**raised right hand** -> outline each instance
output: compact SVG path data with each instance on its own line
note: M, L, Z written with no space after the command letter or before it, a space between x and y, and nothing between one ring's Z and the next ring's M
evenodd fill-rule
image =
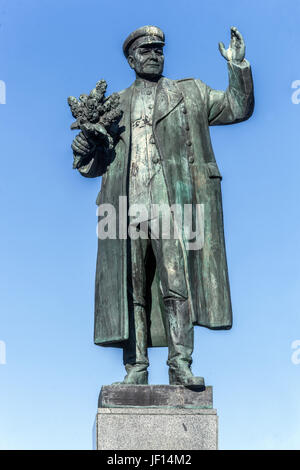
M94 151L96 146L90 139L87 139L83 132L80 132L74 139L71 146L74 153L75 154L84 157L86 157Z
M227 61L231 61L236 63L240 63L244 60L245 56L245 43L242 34L238 31L236 27L231 27L231 39L230 44L227 50L222 42L219 43L219 49L221 54Z

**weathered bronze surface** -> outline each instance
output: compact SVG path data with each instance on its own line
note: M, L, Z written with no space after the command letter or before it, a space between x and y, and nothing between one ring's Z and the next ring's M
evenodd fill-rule
M168 360L170 384L204 388L204 378L193 376L191 369L193 342L193 324L215 329L229 329L233 323L224 238L221 192L221 176L214 156L208 126L232 124L247 120L253 112L254 102L251 68L245 57L245 46L241 33L235 28L231 27L231 41L228 50L219 42L220 53L228 61L229 85L226 92L212 89L198 79L171 80L163 76L165 36L161 30L153 26L146 26L134 31L124 42L123 50L130 66L135 72L137 80L128 88L118 93L115 103L118 108L112 123L108 123L105 129L91 120L77 126L82 130L72 143L76 168L85 177L102 176L102 187L97 199L97 205L110 204L120 213L126 213L133 204L141 204L148 209L152 204L183 205L201 205L204 209L203 215L204 235L202 248L189 249L184 234L181 239L156 238L148 226L144 237L135 240L126 236L117 216L116 238L99 239L95 289L95 343L104 346L122 347L124 351L124 363L127 373L123 384L148 384L148 346L169 346ZM143 222L151 217L140 219L139 230L143 232ZM120 197L127 198L127 203L120 208ZM193 224L196 212L192 211ZM125 216L127 230L129 221Z

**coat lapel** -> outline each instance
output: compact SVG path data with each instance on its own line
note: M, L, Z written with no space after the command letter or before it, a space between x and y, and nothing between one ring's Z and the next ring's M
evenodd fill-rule
M131 129L131 106L134 88L134 83L122 93L120 97L120 106L123 112L122 118L119 123L119 127L122 129L121 132L120 137L125 144L128 151L130 147Z
M162 76L157 86L155 101L154 112L154 117L153 122L155 127L159 121L160 121L168 115L183 99L183 95L179 90L175 82Z

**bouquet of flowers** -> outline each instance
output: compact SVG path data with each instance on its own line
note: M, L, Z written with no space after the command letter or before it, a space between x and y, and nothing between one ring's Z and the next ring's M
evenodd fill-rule
M68 97L68 101L73 117L77 120L71 125L71 129L80 129L87 138L91 138L95 141L97 138L101 138L107 150L113 149L115 137L118 133L118 128L117 124L122 114L119 104L119 97L118 93L114 93L108 97L105 97L107 86L106 81L102 79L96 83L96 87L91 91L89 95L84 94L80 95L79 100L72 96ZM78 155L74 155L74 159L73 168L78 168L83 157Z

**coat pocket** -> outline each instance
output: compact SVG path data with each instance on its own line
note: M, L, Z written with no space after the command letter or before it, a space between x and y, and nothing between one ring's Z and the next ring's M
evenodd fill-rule
M220 173L218 166L216 162L209 162L207 163L206 164L206 173L208 178L218 178L221 180L222 180L222 176Z

